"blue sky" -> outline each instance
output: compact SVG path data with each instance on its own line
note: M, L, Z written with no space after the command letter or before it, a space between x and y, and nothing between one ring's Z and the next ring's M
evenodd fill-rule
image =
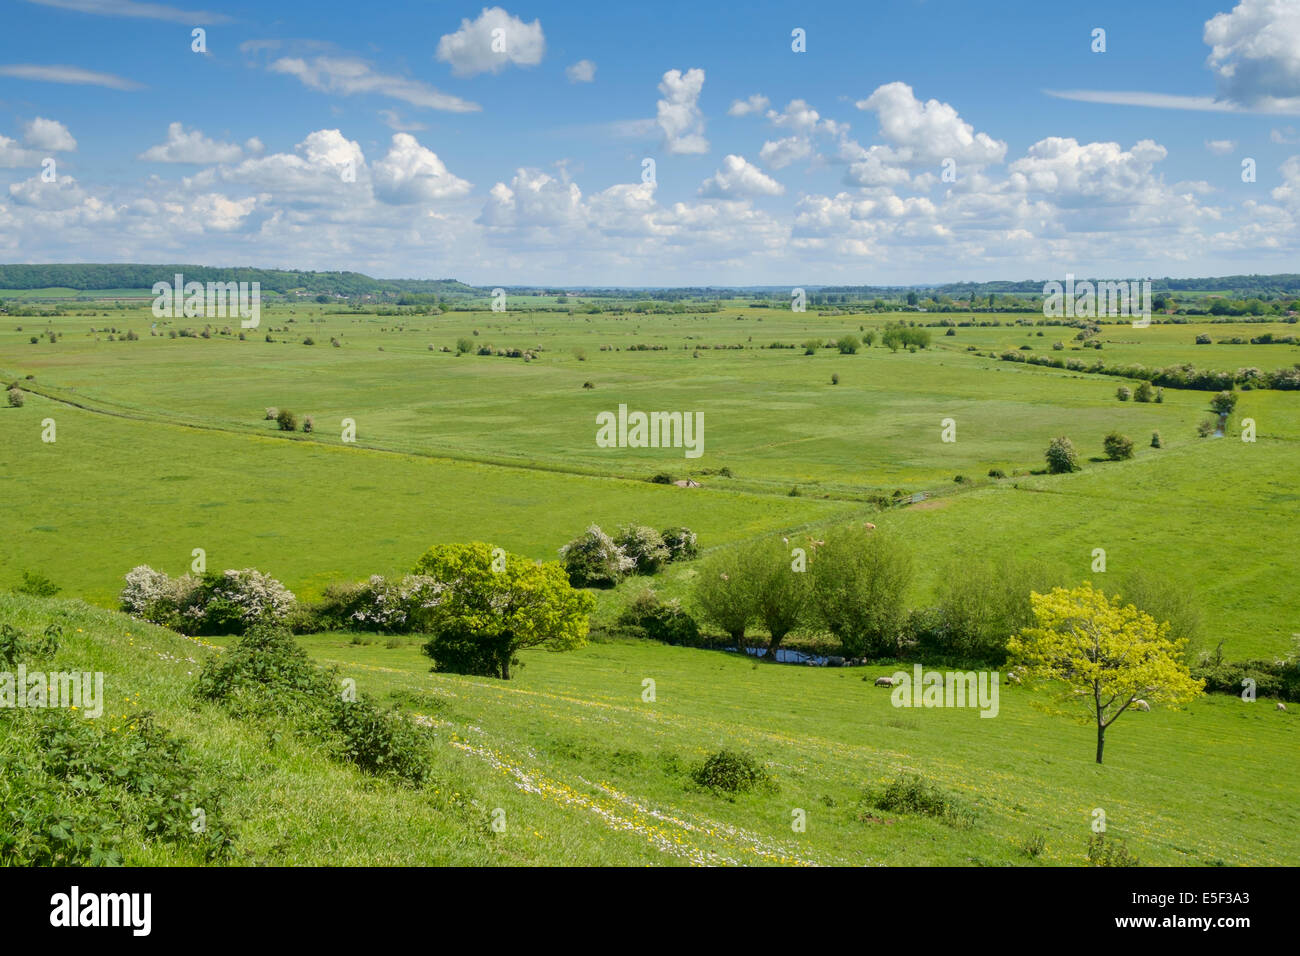
M1093 274L1119 277L1296 271L1300 208L1300 3L1290 0L1060 4L958 0L746 5L735 13L705 4L243 3L170 6L126 0L4 0L0 36L0 259L7 261L171 261L364 271L378 276L449 277L487 284L872 284ZM791 50L793 29L806 31L806 51ZM206 52L193 52L193 28L204 28ZM1105 29L1105 52L1093 51L1095 28ZM1254 164L1254 182L1243 182L1244 160Z

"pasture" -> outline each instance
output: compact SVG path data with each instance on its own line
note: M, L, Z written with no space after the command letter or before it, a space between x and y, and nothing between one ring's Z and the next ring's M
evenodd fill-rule
M964 556L1008 553L1040 559L1081 580L1091 573L1094 548L1108 551L1108 574L1136 567L1156 571L1197 594L1214 642L1229 656L1284 654L1295 626L1292 587L1300 562L1288 542L1296 501L1300 394L1265 390L1243 391L1227 439L1198 439L1195 426L1207 416L1209 393L1166 388L1162 404L1116 401L1116 388L1127 380L999 361L986 355L1029 343L1037 355L1061 340L1076 350L1057 353L1150 365L1195 361L1200 367L1272 369L1300 361L1300 346L1194 345L1198 333L1214 339L1295 329L1286 323L1103 325L1100 352L1078 351L1070 328L1034 325L1032 316L979 315L1001 326L936 328L927 350L894 352L880 345L879 332L902 315L802 314L724 302L718 312L647 315L556 311L376 315L299 301L265 306L258 330L214 325L206 339L203 320L155 320L147 307L0 320L0 376L28 391L24 408L0 408L0 582L42 570L71 593L111 607L125 570L141 562L180 572L202 547L214 567L258 566L310 597L332 580L406 569L433 542L483 540L549 560L564 543L593 522L689 525L705 549L857 519L895 526L914 544L920 560L917 602ZM597 448L596 415L625 405L630 409L703 412L703 456L688 459L680 448ZM1084 472L1071 476L1030 475L1043 467L1043 450L1055 435L1071 436L1085 460ZM1113 429L1133 437L1137 457L1127 463L1102 461L1101 438ZM313 416L312 434L278 432L267 407ZM802 344L876 332L876 345L847 354ZM878 501L925 494L924 503L877 513ZM699 481L701 488L677 488L648 482L656 474ZM478 348L535 350L535 359L475 354ZM1257 442L1239 441L1241 418L1256 421ZM57 422L57 442L41 442L42 420ZM343 420L355 421L356 443L344 443ZM955 423L955 442L942 440L943 422Z

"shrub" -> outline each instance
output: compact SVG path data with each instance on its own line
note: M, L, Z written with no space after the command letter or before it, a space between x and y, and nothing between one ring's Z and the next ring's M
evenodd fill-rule
M296 416L290 411L286 409L278 412L276 419L278 426L281 431L291 432L297 430L298 424Z
M312 346L315 344L314 339L308 336L302 340L302 344Z
M196 681L195 692L199 698L221 704L236 715L270 711L281 714L295 713L334 696L336 687L330 675L313 664L306 652L285 628L264 624L252 628L227 650L206 660Z
M1063 435L1052 440L1046 452L1046 458L1049 472L1054 474L1075 472L1081 469L1078 459L1077 451L1070 440Z
M304 433L311 433L314 429L314 418L311 416L305 416L302 425L302 429Z
M670 553L658 531L647 526L638 526L629 524L620 528L614 538L615 545L629 558L634 562L635 570L637 574L652 574L659 570L670 558Z
M10 407L23 407L25 400L25 396L22 390L14 386L7 389L7 402Z
M1164 399L1164 387L1158 387L1156 391L1155 400L1154 398L1155 403L1163 403Z
M363 772L378 776L391 776L419 786L431 777L431 766L425 734L395 707L386 711L381 710L365 697L350 702L337 696L331 710L331 728L340 738L340 755Z
M653 590L646 590L636 597L622 612L617 623L624 628L639 636L674 645L692 646L699 643L699 629L697 623L682 607L677 598L667 602L662 601Z
M894 657L898 654L905 617L904 599L913 573L912 557L904 544L885 533L854 527L831 531L811 561L812 587L812 607L824 626L840 643L846 656Z
M1197 435L1201 438L1208 437L1214 434L1217 429L1217 423L1211 419L1205 419L1197 425Z
M1109 459L1115 461L1133 458L1134 450L1134 445L1131 439L1116 432L1110 432L1103 440L1103 446L1105 453Z
M807 340L803 343L804 353L806 355L814 355L818 349L822 346L822 340L816 338Z
M465 354L471 352L474 348L473 344L471 339L463 337L457 339L456 346L456 350L457 354Z
M851 334L847 334L838 339L836 344L841 354L856 354L861 344L860 340L855 336Z
M1150 403L1154 397L1154 388L1149 381L1143 380L1139 384L1134 392L1134 400L1141 403Z
M193 593L199 584L197 579L187 574L175 579L146 565L139 565L125 575L125 585L119 595L121 609L132 616L160 625L179 629L183 626L180 617L181 608L189 604Z
M966 829L974 825L975 813L957 798L939 786L928 781L921 774L900 773L878 793L865 793L862 801L884 811L913 814L930 817L954 828Z
M0 626L0 666L10 672L18 663L28 660L51 657L58 652L62 631L58 624L50 624L39 637L31 637L25 632L7 623Z
M988 477L996 479L1002 479L1006 478L1005 472L1000 469L989 469Z
M41 597L52 597L63 589L42 573L26 570L21 573L21 583L13 589L18 593Z
M1213 411L1221 415L1231 414L1237 405L1238 397L1236 393L1229 391L1221 391L1212 398L1210 404Z
M1105 833L1092 833L1089 838L1087 853L1090 865L1101 867L1126 867L1137 866L1139 862L1138 858L1129 852L1125 841L1109 839Z
M1195 344L1199 345L1206 344L1212 344L1212 340L1210 334L1197 334L1195 340Z
M833 373L831 377L831 385L838 385L840 380L838 373Z
M649 479L650 482L659 484L670 485L674 483L675 479L673 475L669 473L665 473L661 472L654 475Z
M697 535L688 528L681 526L664 529L661 533L664 544L669 552L669 561L675 561L695 558L698 552L697 543Z
M1150 447L1155 448L1163 448L1163 442L1159 431L1155 431L1152 435Z
M224 818L224 795L182 741L156 726L150 713L129 714L120 725L106 726L110 720L86 720L64 709L6 710L0 719L4 726L4 776L0 789L0 864L12 866L77 866L122 865L121 846L124 838L195 852L200 860L213 863L228 857L235 837ZM204 828L197 834L191 827L197 806L204 810Z
M277 580L254 568L207 573L186 598L179 614L181 631L190 634L242 634L257 624L280 625L287 622L296 605L296 597Z
M1123 402L1129 400L1132 396L1132 390L1127 386L1119 386L1116 393L1119 400Z
M716 793L729 794L745 793L753 791L776 791L775 784L765 767L754 757L746 752L722 749L712 754L691 771L691 778L698 785Z
M603 532L598 525L592 524L583 534L559 549L560 559L572 585L576 587L613 587L635 568L636 562L624 553L611 537Z
M389 580L374 574L365 582L353 584L333 584L326 587L322 599L314 608L316 624L323 629L344 629L357 628L388 633L410 633L423 631L428 627L431 613L441 599L446 586L425 575L407 575L397 580Z
M271 714L294 718L299 728L334 743L338 757L371 774L396 777L419 785L430 776L429 756L423 733L397 712L383 712L365 697L348 701L336 682L337 673L316 667L286 628L261 624L239 639L232 648L205 662L196 685L196 696L219 704L238 718Z
M265 415L264 420L272 421L276 420L279 414L279 410L274 407L267 407L265 410Z

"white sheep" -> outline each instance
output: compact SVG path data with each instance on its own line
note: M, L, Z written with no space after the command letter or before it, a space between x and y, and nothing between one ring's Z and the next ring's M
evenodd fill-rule
M876 679L875 686L880 686L893 687L895 684L895 679L887 676L883 676Z
M1146 700L1140 699L1136 699L1133 704L1134 708L1139 711L1146 712L1150 712L1150 705Z

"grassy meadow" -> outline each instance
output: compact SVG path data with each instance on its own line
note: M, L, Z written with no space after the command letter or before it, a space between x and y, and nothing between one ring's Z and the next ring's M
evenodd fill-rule
M406 572L431 544L482 541L543 560L591 524L688 525L706 552L767 536L816 537L837 524L869 521L907 541L917 561L910 603L920 607L966 562L1007 554L1104 587L1134 569L1154 572L1194 597L1204 616L1204 644L1235 660L1286 654L1297 626L1300 392L1244 390L1223 438L1197 438L1210 393L1166 388L1161 404L1117 401L1120 378L1003 362L989 355L1022 348L1117 363L1272 369L1300 363L1300 346L1194 345L1195 338L1291 334L1294 324L1103 325L1100 353L1079 349L1072 329L1000 314L997 327L932 328L929 349L891 352L878 339L892 315L794 313L730 301L718 312L653 315L540 311L356 314L337 304L265 304L259 328L171 338L204 320L155 320L146 305L54 316L0 316L0 379L23 388L25 404L0 410L0 622L36 631L57 622L65 635L55 663L107 674L108 720L147 710L190 748L205 775L226 785L236 863L356 864L1084 865L1094 808L1145 865L1267 865L1300 863L1298 716L1226 695L1206 695L1180 710L1125 715L1108 737L1106 765L1093 764L1094 731L1051 713L1046 693L1005 685L997 720L970 709L899 710L872 681L895 667L771 667L734 655L614 637L605 629L642 589L686 599L698 565L687 561L596 594L592 642L564 655L528 650L513 681L431 673L417 637L330 633L300 636L309 655L423 727L436 781L417 790L370 778L292 733L280 739L192 694L201 663L234 638L190 639L115 612L124 573L142 563L180 575L201 547L209 569L258 567L309 599L333 582ZM619 408L704 413L704 451L596 447L596 414ZM969 827L872 809L862 797L904 771L920 773L956 796L974 816ZM691 783L690 769L720 747L755 753L776 789L725 798ZM132 833L124 843L127 864L198 864L194 853ZM1044 475L1043 450L1056 435L1069 435L1085 461L1074 475ZM62 587L57 599L5 593L30 570ZM1133 460L1103 461L1102 437L1116 429L1135 441ZM854 354L803 345L868 332L878 341ZM278 431L268 406L314 418L312 433ZM534 359L475 354L478 348L534 350ZM648 480L657 474L700 482L690 489ZM1243 418L1255 420L1257 441L1240 440ZM1106 550L1107 572L1092 571L1096 548ZM46 419L54 419L58 439L41 441ZM343 441L343 420L354 421L356 442Z

